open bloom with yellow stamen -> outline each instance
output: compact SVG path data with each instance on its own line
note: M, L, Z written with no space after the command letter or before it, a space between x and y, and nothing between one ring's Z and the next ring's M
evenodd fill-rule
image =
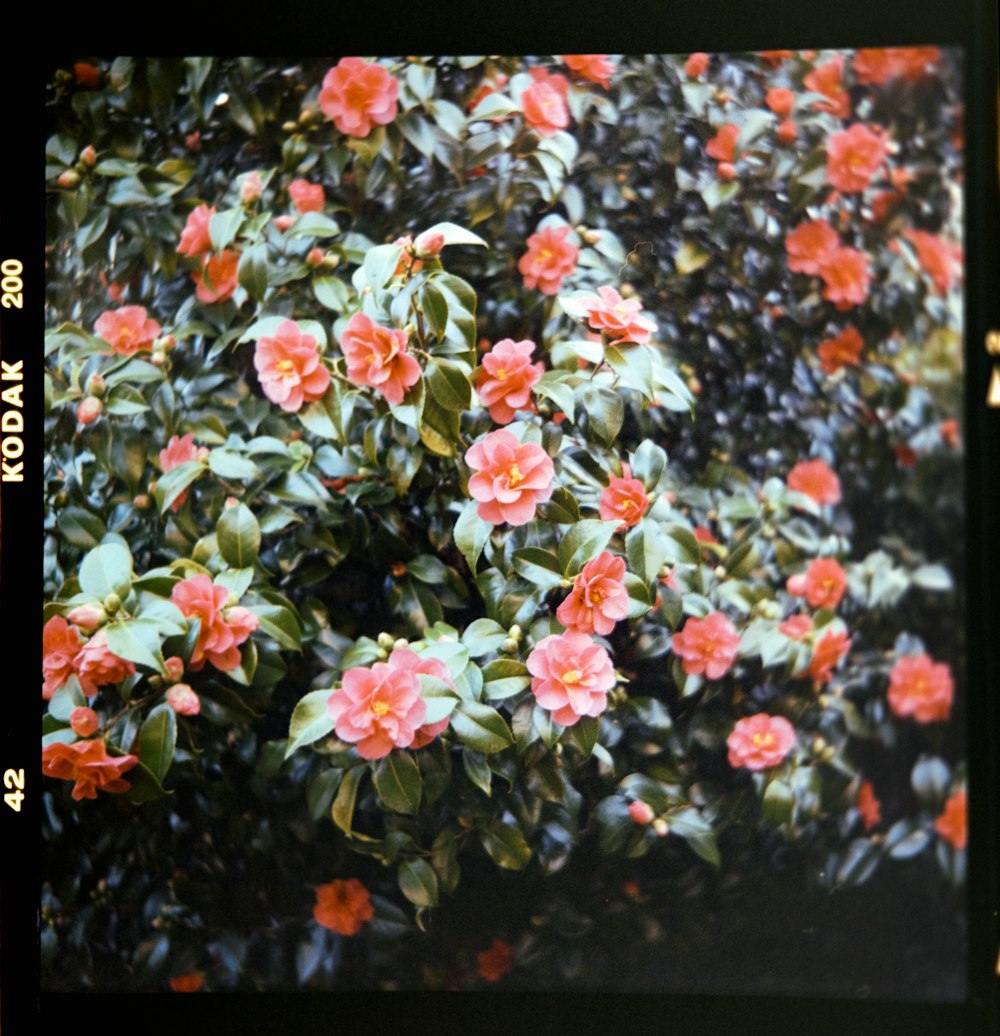
M593 330L604 333L611 341L623 341L641 344L647 342L656 329L656 323L649 317L643 314L642 303L636 298L625 299L613 288L601 285L598 289L598 295L589 297L585 301L588 308L588 323Z
M488 434L482 441L473 444L465 455L466 462L475 472L469 480L469 495L480 503L478 510L479 517L492 524L525 525L534 517L537 504L551 498L554 473L552 461L540 446L529 443L521 444L511 432L500 430Z
M539 642L528 657L526 665L533 677L531 689L540 707L552 711L552 719L564 726L574 725L583 716L598 716L607 708L607 694L616 683L613 664L606 650L583 634L570 632L560 635L550 635Z
M573 589L557 610L557 619L571 631L582 633L596 633L603 636L610 634L619 619L625 618L628 612L628 595L624 584L625 560L604 551L585 565L575 580Z
M739 720L727 739L728 759L730 766L758 771L776 766L784 760L795 744L795 729L786 718L759 713L753 716Z
M265 336L258 340L253 361L266 397L288 412L297 412L303 405L321 399L329 386L331 374L321 363L316 338L302 332L294 320L286 320L279 325L273 337Z
M612 477L607 488L603 491L598 504L599 513L601 520L608 521L619 519L622 523L619 527L619 531L637 524L649 508L650 500L641 481L632 477L629 465L623 465L623 477Z
M384 757L395 747L405 748L411 745L426 716L426 704L421 696L421 686L416 672L384 663L376 663L370 668L353 668L343 674L342 687L332 693L328 701L328 712L334 720L337 738L355 744L361 758L372 759Z
M476 385L480 400L489 410L492 420L498 424L508 424L513 420L518 410L535 410L531 395L531 388L541 377L544 371L544 364L540 362L532 364L530 358L535 348L535 343L529 340L515 342L511 339L502 339L483 358Z

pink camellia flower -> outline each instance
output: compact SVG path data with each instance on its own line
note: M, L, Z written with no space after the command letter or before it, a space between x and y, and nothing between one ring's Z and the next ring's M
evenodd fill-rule
M61 616L53 616L46 623L43 629L43 699L50 700L56 691L60 689L74 672L73 662L81 647L81 643L78 631L67 623L66 619Z
M685 673L689 675L704 675L709 679L720 679L729 669L737 657L740 636L728 618L719 610L702 619L689 618L683 630L673 634L672 645L674 653L681 657Z
M217 211L215 207L211 207L206 204L200 204L189 213L176 252L189 257L195 257L213 250L213 244L210 236L209 227L210 221Z
M545 70L537 67L530 70L533 82L521 95L521 103L525 122L542 137L548 137L569 126L570 118L566 100L569 86L567 79L559 74L550 74Z
M697 79L708 69L710 60L708 54L703 52L697 52L689 55L684 64L684 72L687 77L693 79Z
M569 631L588 634L596 633L602 636L610 634L617 622L626 617L628 610L628 596L623 580L625 572L625 560L604 551L585 565L575 580L572 590L557 610L556 617Z
M88 737L96 732L100 724L99 717L95 711L85 706L81 706L74 709L70 715L70 728L80 737Z
M568 68L582 78L595 83L607 90L610 85L610 77L616 70L614 63L610 62L607 55L592 54L590 55L561 55L561 59Z
M846 591L846 574L843 568L834 558L814 558L805 574L804 585L804 595L809 605L815 608L836 608Z
M319 184L313 184L306 180L300 178L292 181L289 185L287 190L294 206L299 213L316 212L321 212L325 204L325 196L323 187Z
M795 730L791 723L783 717L759 713L753 716L740 719L727 739L729 765L735 768L743 768L757 772L777 766L786 758L794 746L796 738Z
M120 776L135 766L139 760L135 755L109 756L103 739L98 739L78 741L72 744L56 743L48 745L42 752L42 774L58 779L75 781L71 796L75 800L96 799L98 790L114 793L123 793L129 791L132 785Z
M838 234L826 220L803 221L785 237L788 266L791 271L817 276L841 243Z
M343 674L341 689L332 692L328 701L328 712L334 720L337 738L355 744L362 759L376 759L388 755L394 747L405 748L412 744L426 714L426 704L421 695L421 686L416 673L405 668L376 662L371 668L353 668Z
M475 471L469 480L469 495L479 502L478 516L491 524L524 525L533 519L537 505L551 498L554 469L552 461L540 446L530 443L521 444L509 431L499 430L490 433L482 440L473 444L465 454L465 463Z
M86 633L91 633L107 620L107 615L103 607L96 604L84 604L76 607L67 614L67 619L82 631Z
M263 184L259 173L255 172L248 173L242 183L240 190L241 200L246 204L252 204L261 198L263 190Z
M864 343L862 336L855 327L847 327L839 334L830 339L823 341L817 349L817 355L820 361L820 365L824 372L831 375L848 365L859 365Z
M736 124L723 124L706 146L706 152L711 158L724 163L731 163L735 161L736 153L736 143L740 134L740 129Z
M540 707L551 711L554 721L564 726L572 726L585 716L598 716L607 708L607 692L614 687L616 680L612 661L606 650L583 634L569 632L564 634L547 636L537 644L527 658L526 665L533 677L531 689Z
M188 433L182 437L172 436L168 443L167 447L160 451L159 458L162 471L166 473L184 463L204 460L210 454L208 447L195 447L193 433ZM171 504L171 508L175 513L179 511L189 494L187 487Z
M498 424L508 424L514 419L517 410L534 410L531 395L531 388L541 378L545 365L541 362L531 364L530 359L536 344L529 340L515 342L511 339L503 339L494 346L490 352L483 356L482 363L476 382L476 388L481 401L489 410L492 420Z
M192 274L196 287L196 296L202 302L208 304L226 301L232 296L238 284L238 267L240 254L237 250L226 249L217 255L206 256L200 272Z
M374 127L389 124L397 117L399 83L385 68L375 62L369 63L358 57L345 57L326 73L318 99L319 107L341 133L357 138L366 138Z
M409 648L395 648L386 662L390 667L407 671L418 676L422 674L435 677L454 689L454 684L447 666L438 658L421 656ZM409 748L418 749L428 744L448 727L448 717L435 723L420 725Z
M611 341L621 341L641 344L647 342L656 329L656 323L643 313L643 306L637 298L625 299L614 289L608 286L600 286L597 290L599 296L591 296L584 301L588 308L587 316L589 326L594 330L602 333Z
M314 918L321 925L341 935L350 936L356 935L365 923L371 921L374 916L374 909L368 889L356 878L338 879L316 888L317 901L314 907Z
M897 660L890 672L887 700L893 712L900 717L911 716L918 722L923 724L947 720L954 695L954 684L948 665L941 663L935 663L926 653L916 656L905 656Z
M74 666L83 692L88 698L96 695L101 686L118 683L127 676L135 673L135 667L133 663L114 654L108 646L104 629L96 632L82 648L74 660Z
M819 505L836 504L841 500L841 484L835 472L821 459L797 463L788 474L786 482L789 489L809 497Z
M821 684L829 682L835 669L849 650L851 641L846 632L842 631L828 631L815 646L807 673L812 679Z
M637 825L644 826L649 824L653 821L655 814L652 808L645 801L639 800L635 800L629 804L628 810L630 817Z
M261 386L267 398L289 413L298 412L304 404L320 400L326 392L331 380L330 371L322 364L316 338L302 332L295 320L286 320L279 325L274 335L261 337L255 347L254 362Z
M834 188L843 193L859 193L867 188L872 178L884 163L887 150L885 131L872 129L862 123L854 123L850 128L832 135L827 142L827 178Z
M800 640L811 631L813 624L812 618L810 616L798 614L793 614L779 624L778 630L786 636L795 640Z
M935 820L934 827L939 836L949 843L955 850L964 850L967 845L967 792L965 788L961 788L952 794L945 803L944 810Z
M608 485L603 491L598 504L598 509L601 520L607 521L620 520L619 532L637 524L649 508L650 500L641 481L632 477L630 466L623 463L623 477L612 477Z
M95 322L95 332L112 346L112 352L124 356L132 356L139 351L151 351L155 340L160 333L161 327L156 321L148 317L146 309L140 306L126 306L118 309L105 311Z
M862 250L846 247L842 247L835 250L821 267L820 274L824 282L823 298L834 303L838 309L843 310L864 303L867 298L870 281L870 273L868 265L868 256Z
M770 89L765 98L765 102L770 110L781 118L787 118L794 108L795 96L791 89L775 87Z
M528 251L518 260L518 269L522 276L526 287L532 290L536 288L545 295L555 295L561 290L564 279L574 272L579 254L579 249L566 239L572 229L568 226L549 225L529 237L527 241Z
M405 331L376 325L365 313L359 312L352 316L341 337L340 345L347 362L347 374L352 383L379 389L391 405L401 404L407 391L420 380L421 370L418 362L407 350L407 337Z
M194 690L187 684L177 683L168 690L166 696L166 702L177 715L192 716L200 714L200 699Z
M920 230L908 230L902 235L912 242L915 248L920 266L931 279L937 291L945 294L956 277L960 264L956 250L936 235Z
M808 90L825 95L827 100L813 103L813 109L827 111L842 119L848 118L850 114L850 96L842 85L842 76L844 60L843 55L838 54L825 64L815 68L804 77L803 84Z
M104 408L102 400L93 396L89 396L81 400L77 407L76 412L77 421L82 425L86 425L92 423L98 419L103 411Z
M242 661L238 647L258 628L259 622L253 613L244 608L232 608L224 613L230 594L226 587L215 585L207 575L199 574L181 581L173 587L170 599L186 617L200 619L198 639L189 663L190 671L200 671L207 660L219 671L228 671L238 668Z

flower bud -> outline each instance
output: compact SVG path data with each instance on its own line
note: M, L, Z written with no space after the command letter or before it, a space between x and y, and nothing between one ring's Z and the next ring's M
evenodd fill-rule
M243 203L249 205L254 203L259 200L262 194L263 187L261 179L257 172L251 172L244 179L240 189L241 199Z
M720 162L717 168L717 171L719 178L725 181L732 181L736 176L736 168L732 163L726 162Z
M104 600L103 605L106 612L110 615L116 614L121 607L122 601L117 593L111 592Z
M224 502L224 510L230 509L239 505L239 500L232 496L227 496Z
M386 650L392 649L394 647L396 638L392 634L382 631L377 638L377 642L379 646Z
M185 146L189 151L196 152L201 149L201 135L200 131L195 131L185 137Z
M179 681L184 671L184 664L182 659L177 656L171 656L165 660L166 676L170 681L175 683Z
M653 809L645 802L641 800L637 800L630 803L628 810L630 816L634 823L638 825L649 825L654 819L655 815Z
M92 145L89 145L83 149L80 156L85 165L92 167L97 163L97 153L95 149Z
M727 572L724 566L720 564L715 567L714 573L717 578L721 580L726 578Z
M139 510L144 510L149 508L152 502L150 496L147 494L139 494L134 497L133 504L134 507Z
M106 382L102 375L96 373L89 378L86 386L86 390L89 395L97 397L102 397L106 390Z
M439 255L445 244L444 232L427 230L417 236L413 245L415 253L418 258L432 258Z
M87 396L77 405L76 415L78 422L83 425L90 424L98 419L103 410L103 404L100 399L92 396Z
M286 133L295 133L298 129L298 123L290 120L281 124L281 130Z
M156 339L153 346L159 351L163 353L168 353L176 347L176 339L174 335L169 334Z
M297 220L297 216L290 215L275 216L273 221L276 228L282 232L286 232L292 228Z
M107 620L107 615L105 611L100 605L93 604L79 605L69 612L66 617L74 625L84 632L90 633Z
M512 638L508 637L502 642L500 650L505 653L510 654L515 654L518 650L518 643Z
M779 142L785 145L789 145L793 143L797 136L797 127L795 122L789 119L785 119L780 122L776 130L776 137Z
M81 706L74 709L70 716L70 726L74 733L81 737L88 737L98 730L100 723L97 713L88 707Z
M394 650L399 649L404 649L409 647L409 641L405 638L399 638L394 641L392 646Z
M522 628L517 624L513 624L508 631L508 637L519 643L523 636Z
M189 716L199 715L200 709L200 698L188 684L178 683L169 689L166 695L166 702L174 712L180 715Z
M658 818L653 821L652 827L655 833L659 837L665 837L671 832L668 823L661 818Z
M324 258L324 251L318 247L313 247L308 253L305 260L307 265L314 269L322 265Z
M62 171L56 180L59 186L70 189L74 188L80 183L80 175L74 170L69 169Z

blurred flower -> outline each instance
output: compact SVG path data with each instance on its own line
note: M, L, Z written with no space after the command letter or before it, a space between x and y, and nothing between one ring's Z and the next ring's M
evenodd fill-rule
M887 151L886 133L879 128L874 130L862 123L854 123L849 129L833 134L827 141L827 179L841 193L856 193L864 191L884 163Z
M735 161L736 153L736 144L740 134L740 129L737 125L728 123L721 126L717 132L706 145L706 151L709 156L718 161L731 163Z
M238 284L238 268L240 252L226 248L219 254L205 257L200 272L193 274L197 298L204 303L209 304L226 301L232 296Z
M334 720L337 738L354 744L363 759L376 759L388 755L394 747L404 748L411 745L426 715L426 704L421 695L421 686L416 673L398 665L376 663L370 668L355 667L343 673L341 688L333 692L328 699L328 712Z
M953 448L958 448L960 442L958 421L954 419L948 419L941 422L939 426L939 431L943 442Z
M263 336L257 342L254 355L254 364L263 391L267 398L287 412L297 413L304 404L323 399L331 380L331 373L322 363L316 339L312 336L302 332L295 320L285 320L277 328L273 336Z
M686 76L691 79L697 79L708 69L710 61L708 54L703 52L696 52L689 55L684 64L684 71Z
M298 212L302 214L309 212L321 212L325 204L325 196L323 187L319 184L313 184L306 180L300 178L292 181L287 188L289 196Z
M405 331L375 324L366 314L359 312L352 316L341 336L340 345L347 362L347 376L355 385L368 386L379 390L390 404L400 405L408 389L420 381L421 371L418 361L407 352L407 337Z
M672 651L681 658L684 672L689 675L703 675L712 680L721 678L731 667L737 656L740 636L730 621L721 611L716 611L703 618L689 618L682 630L673 634Z
M580 77L597 84L606 90L610 87L610 77L616 72L616 66L608 60L608 55L590 54L592 55L561 55L561 59L565 65Z
M820 505L835 504L841 500L841 488L839 480L834 471L821 459L798 462L787 475L786 483L789 489L807 496Z
M470 100L467 106L467 111L472 113L485 97L501 90L507 83L509 77L503 73L499 73L491 80L484 80ZM507 116L501 115L491 119L495 123L504 121Z
M780 764L794 747L796 738L795 729L788 720L780 716L771 716L765 713L759 713L754 716L738 720L727 739L729 764L735 768L744 768L755 772L771 768Z
M544 69L535 67L530 70L533 82L521 95L521 105L526 123L542 137L549 137L561 130L566 129L570 121L566 100L569 84L565 77L559 74L550 74Z
M896 661L889 674L888 704L896 716L911 717L923 724L947 720L954 697L954 684L948 665L941 663L935 663L926 653L915 656L903 656Z
M531 689L538 704L551 712L554 721L564 726L574 726L583 716L598 716L607 708L607 693L614 687L616 680L612 660L605 649L583 634L568 632L561 635L550 635L540 640L527 658L526 665L533 677Z
M805 574L804 593L808 604L815 608L836 608L846 591L846 574L843 568L835 559L827 557L814 559Z
M73 71L77 83L87 89L95 89L100 85L101 75L100 70L90 63L82 62L78 62L73 65Z
M778 125L775 132L777 140L782 144L789 145L797 139L798 131L796 123L789 119L784 119Z
M816 67L804 77L803 84L809 90L824 95L828 100L815 102L812 107L817 110L827 111L844 120L850 116L850 97L842 85L842 75L844 60L843 54L837 54L828 63Z
M566 239L572 229L568 226L549 225L527 238L528 251L519 259L518 268L528 289L538 288L544 295L555 295L561 290L564 279L575 271L579 249Z
M769 89L764 101L770 110L781 118L785 118L790 115L794 107L795 95L791 89L777 87Z
M75 781L71 796L75 800L96 799L98 790L113 793L123 793L129 791L132 785L120 776L135 766L139 761L136 756L129 755L113 757L108 754L104 741L99 739L78 741L71 744L59 743L49 744L42 752L42 774L58 779Z
M213 245L209 230L210 221L217 211L215 207L210 207L206 204L200 204L189 213L176 250L180 254L190 257L194 257L213 250Z
M100 398L92 396L87 396L78 403L76 410L76 417L79 424L84 425L92 423L98 419L103 411L104 406Z
M794 52L791 50L767 50L759 52L759 56L768 62L773 68L781 65L783 61L792 57Z
M587 634L596 633L602 636L610 634L618 621L626 617L628 610L628 596L623 580L625 572L625 559L604 551L587 563L576 577L572 590L558 608L556 614L557 620L570 631Z
M847 653L852 642L845 631L827 631L815 647L807 673L813 680L821 684L826 684L831 679L833 671Z
M826 220L803 221L786 236L785 243L789 269L794 272L798 272L810 275L817 275L833 254L840 246L840 239L836 231Z
M853 61L853 68L857 82L863 85L882 85L886 82L900 73L901 69L897 48L863 48L856 51Z
M902 47L895 50L896 57L901 75L908 80L913 81L917 80L928 74L933 66L940 61L940 50L936 47Z
M533 364L529 360L536 347L531 340L516 342L508 338L498 342L482 359L482 365L476 380L476 388L481 401L489 410L492 420L498 424L508 424L514 419L518 410L535 410L531 395L531 388L539 379L544 371L544 364L540 362Z
M609 484L603 491L598 504L599 518L605 521L620 520L622 524L618 528L619 532L637 524L649 508L650 500L641 481L632 477L630 465L623 464L623 477L611 477Z
M69 718L70 728L80 737L88 737L98 730L100 723L97 713L91 708L84 706L79 706L72 710Z
M477 953L477 970L480 977L485 981L494 982L498 981L512 969L514 962L514 951L510 944L499 938L495 938L488 949Z
M172 976L168 981L173 992L188 993L198 992L202 989L204 982L204 977L202 972L198 971L195 971L176 976Z
M779 632L792 639L796 640L800 640L810 632L813 625L813 620L809 615L793 614L778 625Z
M230 671L241 666L241 657L238 646L246 641L259 624L255 615L246 609L230 609L228 615L224 610L229 598L229 591L226 587L214 584L208 575L199 574L174 584L170 599L187 618L195 617L200 620L199 635L188 666L191 671L200 671L207 660L219 671Z
M534 516L537 505L551 497L554 469L552 461L540 446L530 443L521 444L510 432L499 430L490 433L482 440L473 444L465 454L465 461L474 472L469 481L468 490L471 497L479 502L478 516L493 525L507 523L517 526L527 524Z
M81 646L81 641L77 630L68 624L63 616L54 616L48 620L43 628L43 699L50 700L56 691L60 689L74 672L73 660L77 655Z
M313 913L316 921L321 925L341 935L350 936L357 934L365 923L371 921L375 915L369 892L357 878L344 879L338 879L316 888L316 902Z
M834 303L838 309L843 310L862 303L867 299L870 280L868 257L863 251L847 247L842 247L835 250L823 264L819 272L824 282L823 298Z
M376 125L386 125L396 118L398 110L398 82L384 67L374 62L370 63L356 57L345 57L326 73L318 99L319 107L341 133L357 138L366 138Z
M74 666L83 692L88 698L97 694L99 687L117 683L136 671L133 663L114 654L107 645L106 634L103 629L96 632L82 648L74 660Z
M848 365L859 365L864 342L859 332L853 327L847 327L837 335L820 343L817 352L821 367L824 372L831 375Z
M645 801L639 800L635 800L629 804L628 811L631 819L638 825L644 826L650 824L653 820L655 816L654 810Z
M935 829L941 838L948 842L955 850L964 850L967 845L967 789L961 788L950 796L946 802L943 812L937 817L934 823Z
M863 823L866 832L870 831L881 822L881 804L874 791L873 785L868 781L863 781L860 786L855 803Z
M241 185L240 192L241 200L246 204L251 204L260 199L263 189L263 184L259 173L254 171L246 175Z
M960 250L948 244L938 236L922 230L908 230L902 235L913 243L920 266L931 279L937 291L943 293L948 291L961 268Z
M594 330L602 333L611 341L621 341L641 344L647 342L656 329L656 322L644 314L640 300L635 298L625 299L614 289L608 286L599 286L597 296L590 296L579 300L588 307L587 317L589 326Z
M187 684L177 683L168 690L166 696L166 702L175 713L186 716L194 716L200 714L200 699L194 690Z
M95 333L110 344L114 353L124 356L132 356L139 351L151 351L155 340L160 333L161 327L156 321L148 317L146 309L140 306L126 306L118 309L105 311L95 322Z

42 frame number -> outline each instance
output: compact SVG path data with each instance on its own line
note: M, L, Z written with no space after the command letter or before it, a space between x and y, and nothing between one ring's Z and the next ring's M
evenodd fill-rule
M6 769L3 778L4 787L10 790L4 796L4 803L16 812L20 812L22 802L24 798L24 769Z

